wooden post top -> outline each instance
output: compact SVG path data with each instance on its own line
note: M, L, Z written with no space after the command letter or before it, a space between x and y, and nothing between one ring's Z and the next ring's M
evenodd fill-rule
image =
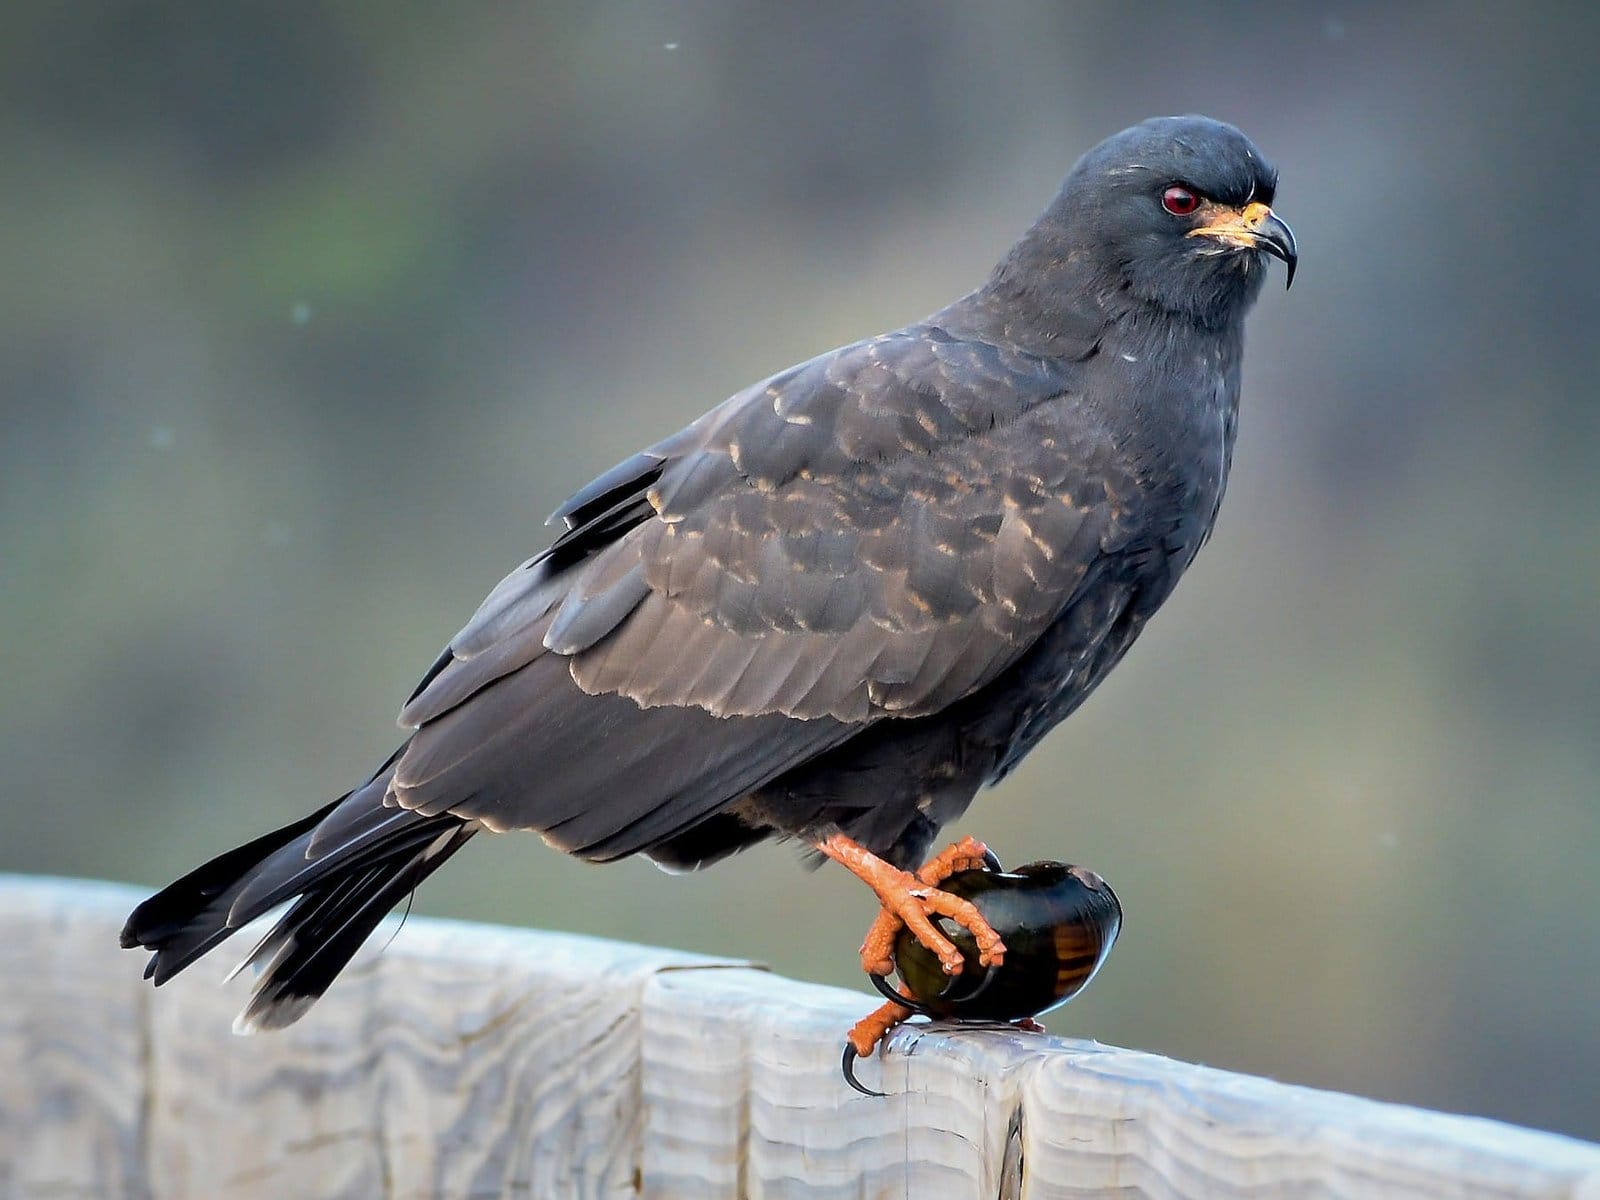
M112 884L0 875L0 1197L535 1197L880 1197L1226 1196L1600 1197L1600 1146L1555 1135L1271 1082L1092 1043L990 1028L909 1025L892 1035L887 1058L860 1063L862 1080L891 1094L875 1100L849 1090L838 1072L844 1030L876 1001L869 994L795 983L746 964L590 938L412 917L391 944L380 934L304 1021L285 1031L240 1038L229 1031L247 981L222 986L229 955L204 960L158 992L140 982L141 957L117 949L117 930L142 891Z

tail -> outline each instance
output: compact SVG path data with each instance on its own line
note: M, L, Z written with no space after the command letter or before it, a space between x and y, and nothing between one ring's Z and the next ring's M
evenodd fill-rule
M392 767L388 763L369 783L313 814L215 858L142 903L131 914L120 936L123 948L142 946L154 952L144 975L159 986L232 935L239 928L287 900L295 901L238 967L257 966L258 978L250 1001L234 1025L239 1032L281 1028L294 1022L324 993L382 918L470 838L477 827L447 814L428 816L381 805Z

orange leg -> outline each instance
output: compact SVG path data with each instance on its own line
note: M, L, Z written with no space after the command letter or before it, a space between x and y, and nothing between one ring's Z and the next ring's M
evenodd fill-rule
M912 1009L892 1002L887 1002L856 1023L847 1034L847 1040L860 1057L869 1057L877 1045L891 1030L908 1019L912 1014ZM900 990L905 994L903 984Z
M894 940L902 922L923 946L938 957L946 974L958 975L965 966L960 951L933 925L932 916L947 916L971 932L979 950L981 966L995 966L1003 961L1005 947L1000 937L970 902L940 890L936 886L953 872L984 864L986 851L982 844L968 837L944 850L915 875L894 867L844 835L834 834L817 845L817 849L861 878L877 895L884 910L873 923L861 948L862 966L870 974L887 975L894 971L892 952Z
M926 888L935 888L951 875L963 870L984 868L987 864L987 849L983 843L969 836L945 848L917 871L916 878ZM867 934L861 950L864 969L873 974L888 975L892 969L892 951L895 938L905 923L898 912L884 906L879 912ZM1004 945L999 944L993 960L996 964L1003 960Z
M855 1077L854 1066L857 1057L867 1057L893 1028L907 1019L912 1013L911 1009L893 1002L888 1002L855 1024L848 1034L841 1064L844 1079L850 1087L864 1095L881 1098L886 1094L866 1087ZM902 995L910 995L902 984L899 989Z

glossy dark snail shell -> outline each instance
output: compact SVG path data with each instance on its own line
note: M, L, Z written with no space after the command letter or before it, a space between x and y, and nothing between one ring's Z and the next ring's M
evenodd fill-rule
M940 889L971 901L1007 946L1003 964L990 971L979 965L977 947L969 932L947 919L938 918L939 926L963 954L966 966L960 976L945 976L936 957L903 929L897 939L894 953L898 976L915 997L910 1007L938 1019L1009 1021L1036 1016L1065 1002L1084 988L1108 956L1120 930L1123 911L1108 883L1087 868L1047 861L1031 863L1009 871L973 869L954 874L939 884Z

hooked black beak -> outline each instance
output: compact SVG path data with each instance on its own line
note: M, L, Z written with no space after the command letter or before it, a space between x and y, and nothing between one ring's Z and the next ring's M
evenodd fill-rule
M1286 290L1292 286L1297 264L1297 248L1293 232L1287 224L1271 212L1255 231L1259 247L1286 264Z
M1240 210L1218 208L1215 219L1190 231L1187 236L1202 236L1214 238L1227 245L1261 250L1285 262L1287 270L1286 288L1292 286L1297 264L1297 247L1292 230L1263 203L1252 202Z

